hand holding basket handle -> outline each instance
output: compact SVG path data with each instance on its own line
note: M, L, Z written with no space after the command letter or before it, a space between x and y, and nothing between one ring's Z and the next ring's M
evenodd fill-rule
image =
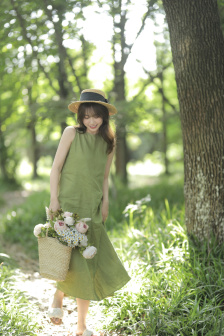
M53 219L53 213L55 213L60 209L60 205L58 199L58 198L54 199L51 199L50 204L48 209L46 206L45 210L46 208L47 219ZM50 216L52 218L47 218ZM48 212L50 213L47 213Z

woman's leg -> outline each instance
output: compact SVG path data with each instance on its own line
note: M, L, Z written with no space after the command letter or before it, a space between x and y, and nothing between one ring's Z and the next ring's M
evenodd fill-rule
M54 295L54 297L51 307L54 308L62 308L62 304L64 296L64 293L61 291L57 289ZM61 323L61 319L57 318L51 318L52 322L56 324L60 324Z
M77 328L76 334L81 336L86 328L86 318L88 311L90 302L89 300L85 300L77 298L76 300L77 302L78 317Z

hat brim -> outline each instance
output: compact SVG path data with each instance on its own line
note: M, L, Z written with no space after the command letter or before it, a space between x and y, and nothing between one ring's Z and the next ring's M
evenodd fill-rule
M107 107L108 111L109 111L109 115L113 115L117 113L117 109L112 105L111 104L99 101L93 101L87 100L89 101L80 101L74 102L68 105L68 109L74 113L78 113L79 106L83 103L95 103L103 105L106 107Z

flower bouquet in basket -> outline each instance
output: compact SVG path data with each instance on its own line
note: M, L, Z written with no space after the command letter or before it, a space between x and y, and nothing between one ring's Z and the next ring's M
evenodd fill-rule
M46 207L47 223L43 224L37 224L34 228L34 234L38 239L39 262L40 272L41 275L46 278L58 281L64 281L68 270L71 256L72 248L78 247L80 252L84 258L89 259L93 258L97 252L97 249L93 246L89 246L87 235L89 226L85 223L91 220L90 218L85 218L79 219L78 213L64 212L61 208L55 212L53 212Z

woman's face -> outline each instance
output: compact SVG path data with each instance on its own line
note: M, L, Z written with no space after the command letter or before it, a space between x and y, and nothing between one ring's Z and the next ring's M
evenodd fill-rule
M83 120L83 124L85 125L86 129L87 132L93 134L97 134L99 131L99 129L103 122L103 119L95 114L93 109L92 108L88 108L87 110L86 108L85 114Z

